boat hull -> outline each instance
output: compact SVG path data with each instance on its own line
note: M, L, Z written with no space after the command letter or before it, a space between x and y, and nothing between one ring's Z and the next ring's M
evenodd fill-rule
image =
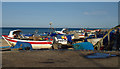
M22 42L27 42L31 44L33 49L38 49L47 48L51 48L52 46L53 41L39 41L27 40L23 40L10 38L6 35L2 35L2 36L6 41L9 45L14 45L12 46L16 45L17 41Z

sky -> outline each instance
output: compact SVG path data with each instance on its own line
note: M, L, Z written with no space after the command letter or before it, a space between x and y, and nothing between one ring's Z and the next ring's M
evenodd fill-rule
M2 0L2 2L119 2L120 0Z
M52 26L58 28L60 27L61 28L65 27L70 28L68 27L77 28L88 28L86 27L93 28L111 28L117 25L118 25L118 3L116 2L3 2L2 5L2 26L5 27L49 27L49 23L51 22L53 23Z

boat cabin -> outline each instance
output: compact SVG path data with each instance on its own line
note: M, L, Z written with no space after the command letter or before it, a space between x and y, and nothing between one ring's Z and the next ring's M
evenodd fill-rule
M12 30L12 32L11 30L8 36L8 37L13 38L21 37L20 36L20 32L23 32L20 30Z

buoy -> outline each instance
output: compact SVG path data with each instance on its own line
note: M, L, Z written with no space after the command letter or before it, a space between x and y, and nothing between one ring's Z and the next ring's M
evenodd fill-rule
M60 37L63 39L64 39L64 36Z
M65 39L67 39L66 35L64 38Z
M45 40L48 40L48 38L45 38Z
M42 38L39 39L42 40Z
M52 41L54 39L49 39Z

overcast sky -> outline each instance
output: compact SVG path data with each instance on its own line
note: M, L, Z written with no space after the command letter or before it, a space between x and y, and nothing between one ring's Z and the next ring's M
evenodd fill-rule
M3 2L2 5L2 23L3 27L49 27L49 23L51 22L53 23L53 27L75 27L81 28L79 27L88 27L92 28L99 27L106 28L110 28L115 26L118 25L118 3L116 2Z

